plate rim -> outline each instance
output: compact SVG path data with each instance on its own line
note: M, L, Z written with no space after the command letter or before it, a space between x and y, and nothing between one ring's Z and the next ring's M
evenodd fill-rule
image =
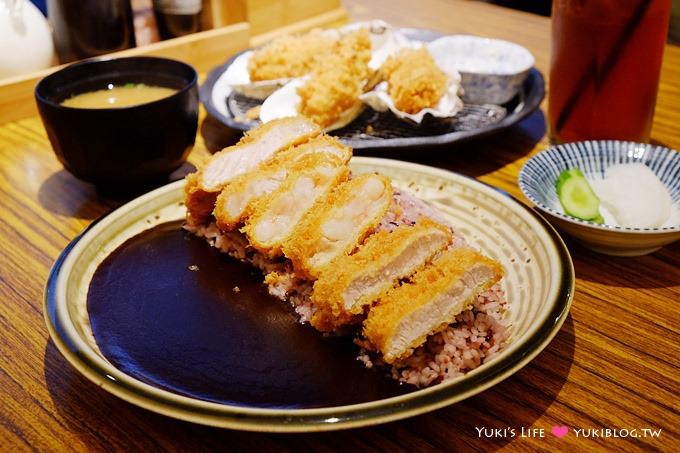
M437 135L413 137L403 137L365 140L357 139L341 139L344 143L357 151L387 152L409 148L419 148L450 144L457 144L487 136L500 132L518 123L534 112L539 107L545 96L545 80L541 72L533 65L522 85L522 90L524 94L523 105L519 111L508 112L506 116L496 123L477 129L465 131L458 131ZM212 97L214 85L220 77L237 57L246 52L254 50L249 48L230 56L223 64L212 68L199 88L200 101L208 113L224 125L233 129L244 131L251 130L250 126L245 123L236 121L233 116L224 116L214 105ZM423 33L441 37L447 34L427 29L413 28L400 28L410 33ZM465 36L487 37L467 34ZM453 36L462 34L451 34Z
M561 268L561 277L556 297L543 325L527 338L522 349L496 359L467 379L415 391L407 394L366 403L310 409L265 409L209 402L162 390L126 375L119 370L119 380L110 375L105 367L87 357L90 353L69 336L68 326L64 326L57 308L57 287L62 267L75 246L88 234L92 234L104 220L133 205L141 205L146 201L182 188L183 180L166 185L133 200L97 219L64 248L50 271L44 292L43 311L50 336L60 352L75 369L95 384L126 401L164 415L206 425L251 431L284 432L326 431L372 425L405 418L438 409L475 395L499 383L525 366L547 346L557 333L566 319L573 300L575 281L573 263L566 246L557 232L540 214L503 191L470 177L438 168L391 159L356 157L357 162L368 165L394 167L423 171L444 178L466 178L479 190L491 191L508 203L517 205L535 219L554 245Z

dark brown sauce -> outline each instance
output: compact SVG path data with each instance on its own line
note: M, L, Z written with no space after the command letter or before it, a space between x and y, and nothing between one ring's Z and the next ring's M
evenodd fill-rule
M166 390L204 400L254 407L283 408L325 407L372 401L408 392L412 387L399 385L376 370L368 370L356 358L358 350L350 338L324 336L308 325L299 324L289 305L267 294L260 272L219 252L204 241L181 230L181 222L161 224L131 238L107 257L96 270L90 285L87 302L91 325L101 352L117 368L131 376Z

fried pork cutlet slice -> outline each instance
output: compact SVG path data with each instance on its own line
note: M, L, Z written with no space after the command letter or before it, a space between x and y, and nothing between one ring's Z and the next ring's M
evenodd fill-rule
M272 121L247 133L236 145L225 149L213 155L207 164L199 171L187 176L187 182L185 188L185 202L187 209L187 222L192 225L199 225L207 222L213 210L217 196L223 187L237 177L256 168L273 157L277 153L291 146L303 143L321 133L319 127L303 117L291 117Z
M312 279L318 277L320 270L338 256L352 252L379 223L384 216L392 200L393 190L389 178L375 174L364 174L341 185L330 196L317 205L295 230L283 248L285 255L292 261L296 274Z
M415 274L411 281L389 291L370 309L363 328L363 335L375 349L380 352L387 363L410 356L415 348L423 344L428 336L445 328L459 314L471 306L478 295L501 279L503 272L499 263L470 248L448 249L431 264Z
M388 82L388 92L398 110L411 114L417 113L425 108L434 107L444 95L447 89L448 77L436 64L432 56L426 48L416 49L403 49L395 55L388 58L379 71Z
M251 172L239 176L224 188L217 198L213 215L219 228L224 231L232 230L241 224L252 212L256 202L262 197L271 193L278 189L291 172L297 172L307 167L309 162L298 165L305 157L314 154L323 154L335 156L345 165L350 159L352 154L351 149L332 137L324 135L312 139L307 143L290 148L277 154L272 161ZM312 159L311 163L319 161Z
M281 255L281 247L307 212L314 208L316 201L322 199L328 194L339 184L349 178L349 170L346 164L334 156L321 153L314 153L302 159L300 167L291 172L279 189L267 196L261 198L254 206L252 215L247 219L245 225L241 230L246 234L251 246L270 257Z
M356 117L362 108L362 103L359 99L369 72L368 64L371 58L371 44L369 32L365 29L360 29L340 39L329 53L319 58L308 81L296 90L300 97L299 112L324 128L328 128L337 124L345 125Z
M334 317L344 313L360 314L365 306L371 304L385 291L393 287L398 281L411 275L421 268L438 252L446 248L452 241L452 233L448 228L427 218L421 218L414 226L402 225L391 231L380 231L370 236L357 252L351 255L342 255L333 260L328 267L323 270L314 285L314 290L311 298L315 305L329 307Z
M248 69L251 81L273 80L274 79L300 77L310 73L316 60L321 56L329 52L337 38L320 30L316 29L305 34L296 36L292 35L285 35L275 39L263 47L253 52L248 61Z

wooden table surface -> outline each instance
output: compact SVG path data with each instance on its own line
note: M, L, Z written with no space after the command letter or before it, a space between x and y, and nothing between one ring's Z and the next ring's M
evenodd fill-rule
M680 242L649 256L637 258L611 258L596 254L565 238L573 258L577 280L573 308L561 331L547 348L520 372L493 388L467 400L435 412L386 425L332 433L293 435L259 434L216 429L178 421L140 409L105 392L77 373L63 358L48 337L42 314L42 292L51 264L70 240L93 220L121 203L98 196L93 187L70 176L55 159L40 120L36 117L0 125L0 385L0 451L31 450L56 451L142 450L147 451L269 450L314 451L384 450L389 451L547 450L591 451L595 449L680 451L680 418L678 414L680 386L677 303L680 299ZM353 19L381 18L400 26L421 27L449 33L468 33L510 39L528 47L536 57L536 67L547 77L549 53L549 19L480 3L450 0L408 0L364 2L353 0L345 3ZM477 142L398 157L454 170L499 187L522 199L516 180L521 164L546 146L545 102L542 110L506 132ZM666 50L652 141L680 149L680 48L668 46ZM230 140L219 126L207 119L189 161L197 165L210 154L206 151ZM576 438L574 429L598 429L628 430L661 429L660 437L617 438L605 437ZM514 428L516 436L480 437L476 428ZM559 440L549 433L553 425L567 425L572 431ZM521 428L543 430L546 437L521 437Z

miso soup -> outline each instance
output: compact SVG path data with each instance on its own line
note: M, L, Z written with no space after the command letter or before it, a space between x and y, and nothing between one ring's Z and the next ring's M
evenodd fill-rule
M62 105L69 107L96 109L123 107L127 107L147 103L168 97L177 92L176 89L164 87L141 84L128 84L117 86L111 84L105 89L98 90L75 95L63 101Z

